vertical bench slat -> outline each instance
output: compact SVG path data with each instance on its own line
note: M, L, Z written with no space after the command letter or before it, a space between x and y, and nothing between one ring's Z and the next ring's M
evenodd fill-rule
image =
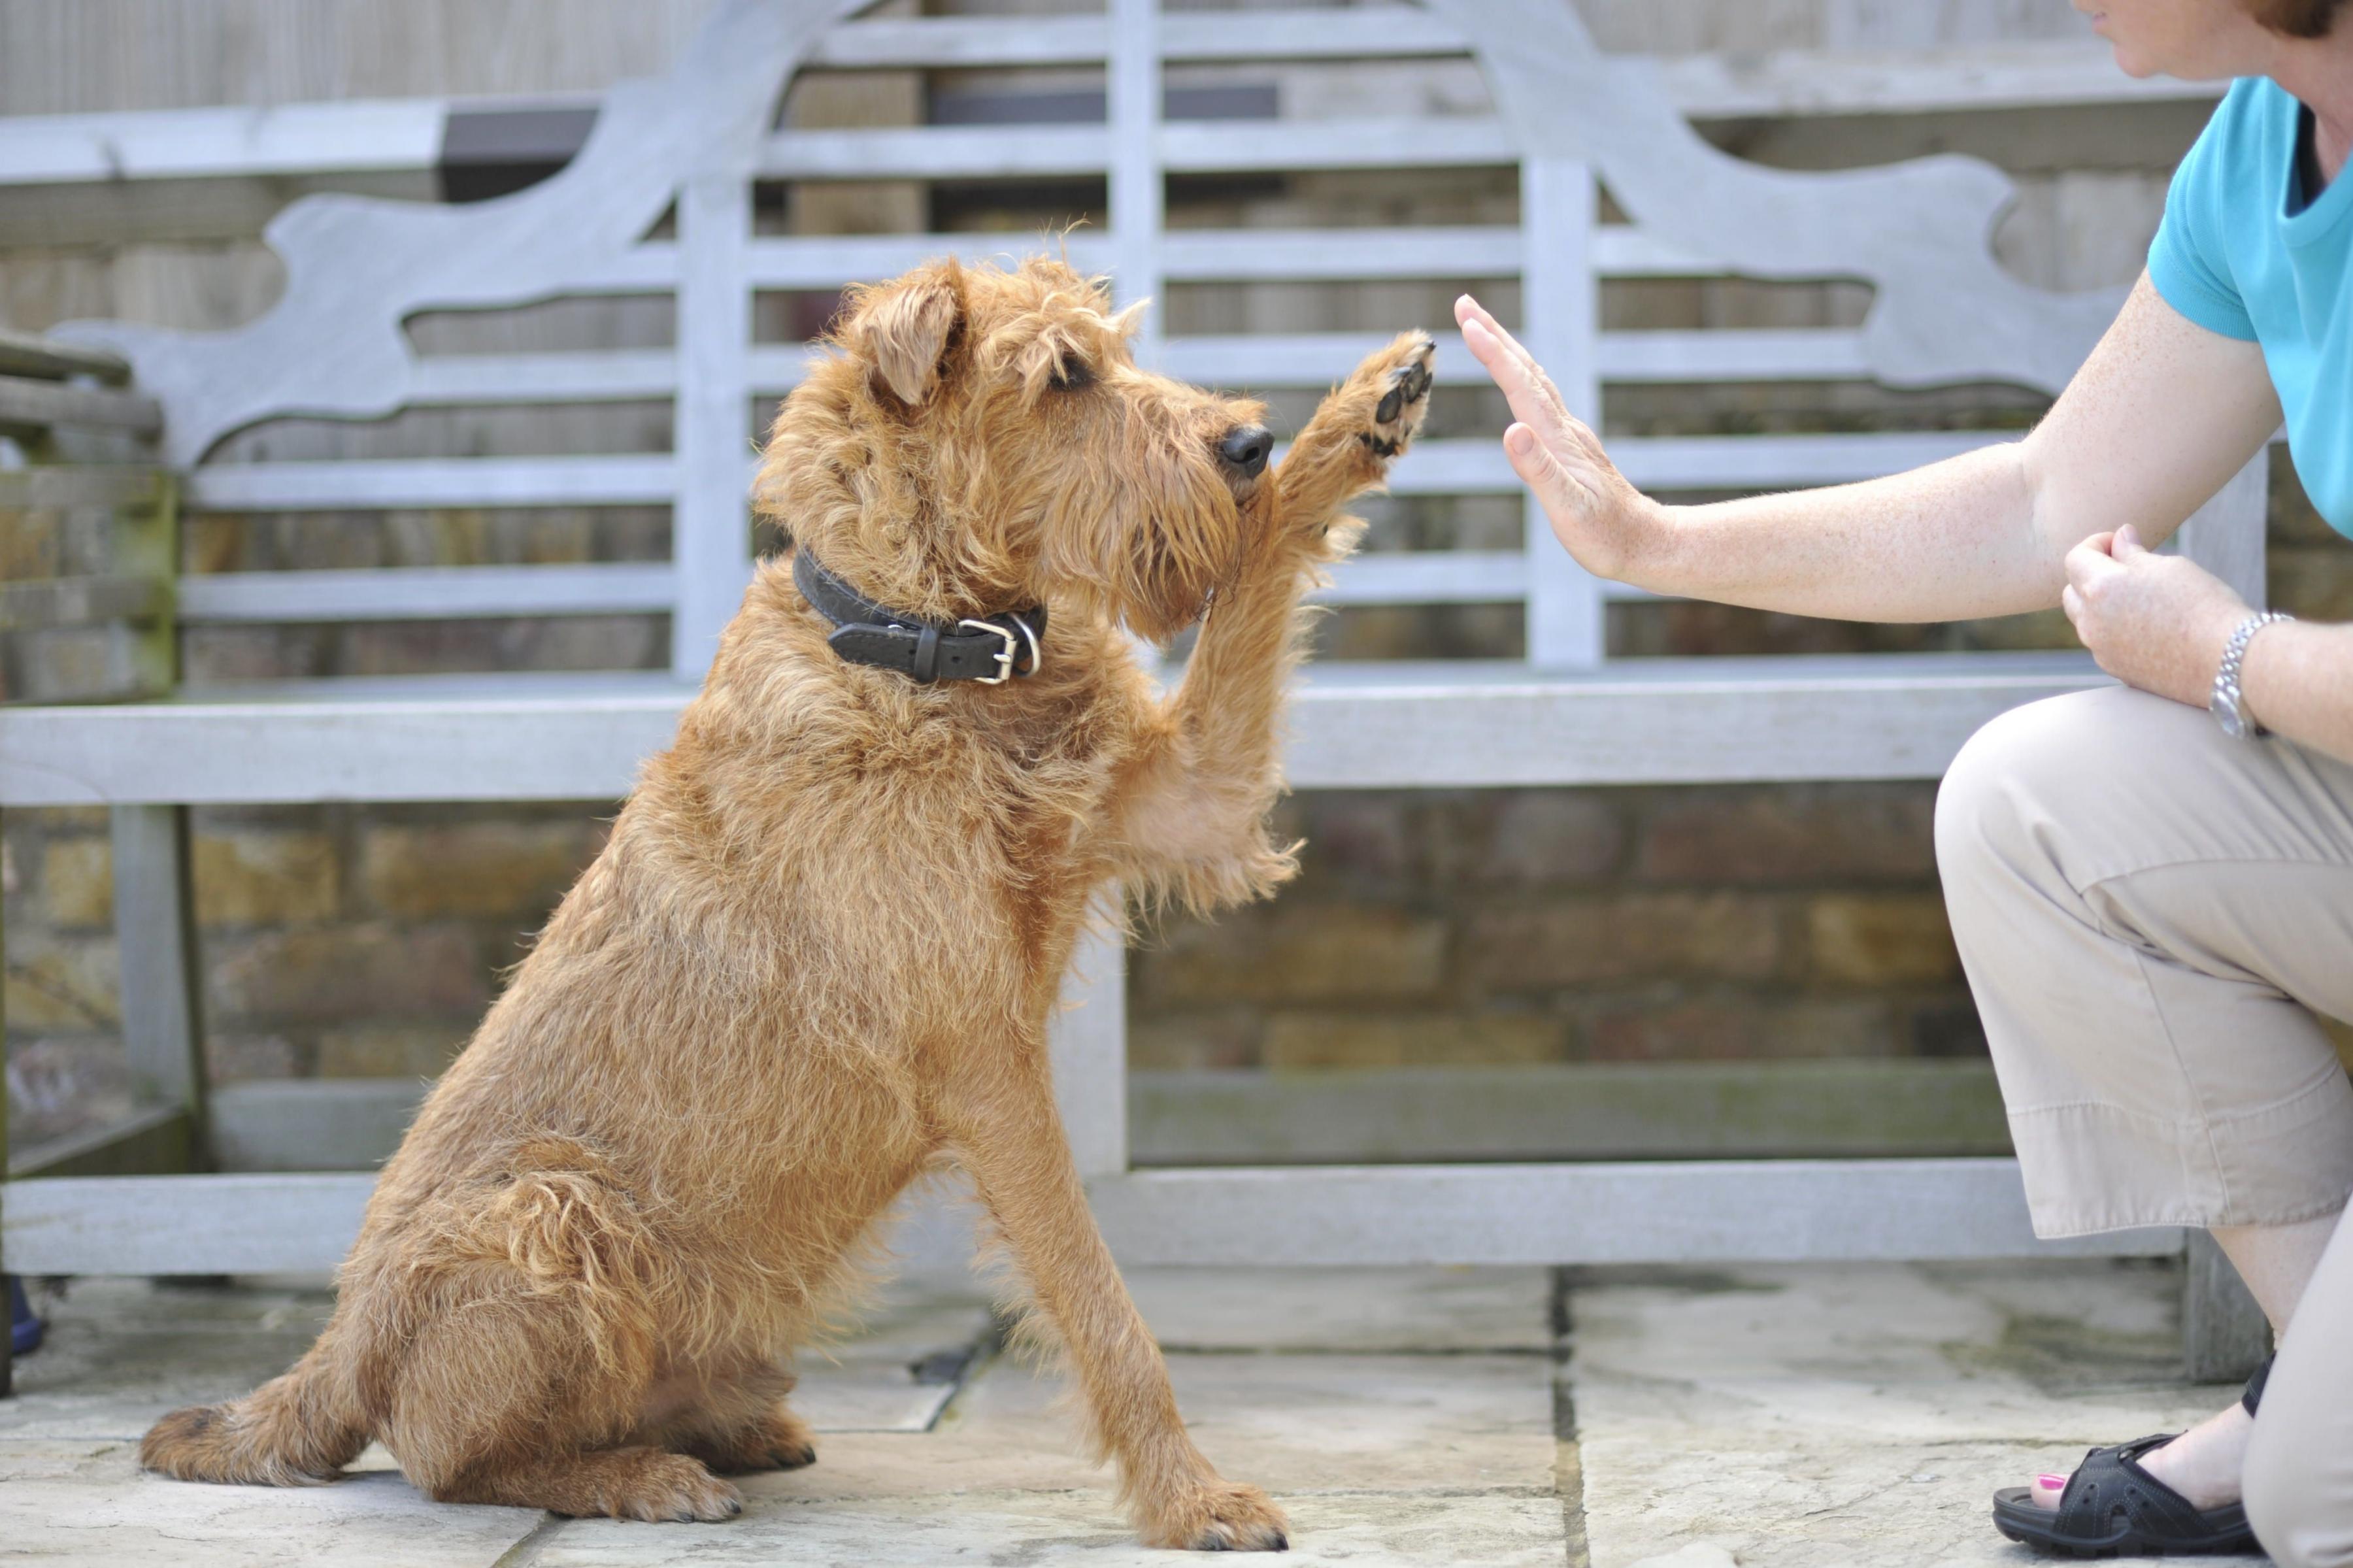
M1156 0L1111 0L1113 50L1107 71L1107 107L1112 140L1109 195L1114 289L1121 306L1159 299L1162 292L1160 233L1165 220L1165 174L1157 154L1161 111L1160 16ZM1139 362L1151 368L1159 365L1165 310L1148 310L1133 343Z
M1050 1021L1049 1038L1057 1102L1077 1167L1082 1179L1122 1174L1129 1165L1124 931L1116 900L1106 900L1094 910L1095 925L1079 942L1062 988L1063 1008Z
M204 1149L206 1087L199 996L200 976L193 910L188 808L179 805L124 805L111 808L115 920L120 952L121 1026L134 1090L139 1097L182 1110L188 1118L191 1149Z
M1553 376L1572 414L1598 425L1600 413L1597 367L1598 296L1589 254L1598 203L1594 172L1581 160L1531 156L1522 165L1523 220L1526 228L1524 313L1528 346ZM1543 507L1531 493L1524 502L1529 589L1526 615L1526 658L1540 669L1590 669L1607 657L1603 596L1598 584L1556 543Z
M676 310L680 372L674 407L677 481L672 550L679 590L672 627L672 670L681 679L699 680L709 668L721 632L740 605L751 567L751 533L744 483L750 384L751 292L745 276L751 229L751 186L742 170L723 168L693 173L680 192L677 207L681 263Z

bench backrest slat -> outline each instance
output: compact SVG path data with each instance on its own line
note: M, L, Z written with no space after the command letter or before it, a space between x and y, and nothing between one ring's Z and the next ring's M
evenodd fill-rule
M816 292L894 274L942 252L1020 254L1040 242L1024 235L754 235L753 183L1098 177L1107 182L1109 223L1050 242L1134 300L1182 285L1445 280L1519 283L1525 334L1580 414L1599 421L1608 384L1923 380L1922 366L2050 386L2053 331L2075 331L2103 307L2007 286L1966 298L1991 272L1982 249L1945 264L1920 249L2000 204L2000 176L1943 163L1876 171L1861 198L1841 182L1744 165L1673 133L1630 142L1626 126L1681 126L1673 102L1702 93L1803 97L1767 62L1742 73L1714 58L1656 66L1602 59L1571 11L1466 0L1235 15L1160 11L1155 0L1112 0L1103 16L856 19L857 0L722 0L668 80L617 89L583 154L565 174L490 208L290 208L270 236L307 282L353 265L349 299L321 284L238 335L174 342L119 325L90 332L139 363L183 447L211 443L199 366L303 353L303 321L333 319L350 375L311 364L261 416L451 408L671 402L670 452L203 463L190 479L190 502L215 511L670 505L673 560L663 563L273 574L274 581L190 580L189 619L250 622L671 611L674 673L698 676L748 572L748 409L797 384L808 350L753 338L755 294ZM1459 168L1515 169L1519 221L1411 227L1169 229L1164 209L1170 175ZM1103 64L1101 122L769 130L766 110L796 59L823 69L918 70ZM1475 61L1492 84L1492 108L1456 115L1242 121L1166 118L1166 65L1409 59ZM1328 596L1340 604L1524 602L1533 664L1577 669L1602 662L1602 605L1629 594L1588 579L1556 550L1530 504L1524 549L1366 559L1342 572ZM1931 460L2001 437L1990 431L1613 437L1612 451L1635 482L1654 489L1736 489L1839 482ZM366 337L413 314L562 296L672 296L674 347L419 355ZM1602 330L1598 299L1604 281L1747 276L1875 282L1880 302L1862 327ZM1237 388L1310 389L1335 380L1382 335L1366 331L1178 334L1155 311L1139 350L1173 374ZM2083 55L2025 47L1968 82L1922 88L1897 65L1856 70L1836 93L1891 104L1912 89L1961 104L2143 93ZM1491 439L1428 440L1399 466L1393 489L1403 496L1509 495L1520 488ZM417 245L431 233L437 257L477 262L425 284L353 263ZM676 222L670 237L611 245L595 237L667 187ZM1662 200L1681 168L1695 200L1740 205L1745 226L1710 225ZM1831 229L1798 232L1774 215L1782 195ZM1450 342L1440 380L1475 385L1476 370ZM1651 222L1603 221L1601 185ZM578 242L550 247L540 234L586 213ZM1915 277L1943 265L1942 296Z

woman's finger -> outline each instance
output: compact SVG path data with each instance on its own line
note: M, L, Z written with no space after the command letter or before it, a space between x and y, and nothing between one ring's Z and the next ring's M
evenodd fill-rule
M2072 549L2064 558L2065 572L2071 584L2080 590L2122 570L2105 548L2109 535L2095 535Z
M2083 629L2082 620L2084 608L2084 603L2075 587L2071 584L2062 589L2062 607L2080 637Z
M1465 343L1504 393L1514 418L1529 426L1541 436L1563 435L1569 425L1566 410L1538 368L1505 349L1505 340L1475 318L1462 323L1461 331Z
M2115 531L2109 549L2114 558L2122 563L2129 557L2148 553L2134 525L2127 523Z
M1466 294L1458 298L1457 311L1458 323L1467 328L1473 320L1498 346L1503 353L1516 362L1527 381L1557 405L1562 405L1557 391L1535 358L1523 344L1472 297Z

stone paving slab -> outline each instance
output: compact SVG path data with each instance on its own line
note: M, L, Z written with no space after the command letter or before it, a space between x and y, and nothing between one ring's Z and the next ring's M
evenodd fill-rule
M528 1510L438 1506L418 1497L378 1446L341 1483L301 1489L194 1486L137 1474L135 1438L170 1404L240 1394L297 1356L324 1317L328 1299L316 1289L200 1289L124 1281L84 1281L57 1311L53 1346L18 1364L26 1398L0 1404L0 1563L231 1565L500 1565L666 1563L878 1564L1182 1562L1139 1547L1115 1507L1113 1477L1078 1456L1078 1423L1058 1403L1061 1379L985 1352L994 1342L979 1289L967 1279L937 1276L900 1282L826 1358L808 1357L798 1403L821 1427L819 1463L805 1471L745 1478L746 1516L724 1525L660 1526L550 1519ZM1540 1271L1348 1271L1188 1279L1155 1270L1138 1290L1160 1331L1211 1348L1172 1353L1171 1374L1198 1441L1228 1475L1269 1488L1293 1516L1295 1547L1285 1562L1375 1568L1456 1563L1556 1568L1566 1562L1569 1522L1554 1486L1553 1363L1545 1344L1545 1282ZM913 1385L907 1364L967 1344L985 1351L960 1390ZM915 1399L944 1403L929 1432L913 1423Z
M1589 1275L1570 1293L1571 1379L1592 1568L1894 1568L2040 1562L1991 1530L1989 1493L2042 1470L2069 1469L2090 1446L2179 1427L2223 1406L2236 1390L2189 1385L2179 1376L2179 1273L2149 1262L2051 1261L1964 1266L1831 1266Z
M16 1397L0 1401L0 1439L20 1436L137 1440L158 1415L174 1407L237 1397L282 1372L310 1347L332 1310L332 1298L322 1289L161 1286L137 1279L92 1279L74 1281L64 1300L39 1304L49 1326L40 1351L14 1363Z
M712 1526L625 1525L602 1521L568 1522L543 1538L523 1560L533 1568L633 1568L660 1564L759 1565L763 1568L938 1568L949 1564L1086 1565L1090 1568L1160 1568L1198 1559L1142 1547L1110 1507L1108 1494L1014 1491L870 1501L850 1506L807 1504L760 1508L728 1524ZM1289 1568L1425 1568L1473 1563L1482 1568L1562 1568L1561 1504L1554 1496L1329 1493L1285 1501L1293 1530L1290 1552L1266 1560Z
M1398 1353L1510 1351L1546 1353L1550 1347L1550 1270L1539 1268L1461 1268L1412 1269L1350 1268L1278 1268L1231 1270L1145 1268L1124 1270L1131 1293L1159 1342L1167 1349Z
M138 1473L134 1443L49 1441L17 1438L0 1441L0 1561L14 1568L310 1568L315 1564L348 1564L354 1568L448 1568L493 1564L537 1525L543 1516L523 1510L433 1503L395 1472L374 1469L326 1487L276 1489L188 1484Z

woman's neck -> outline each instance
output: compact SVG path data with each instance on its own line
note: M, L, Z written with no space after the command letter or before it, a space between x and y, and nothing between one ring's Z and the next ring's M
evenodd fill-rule
M2342 22L2326 37L2315 40L2281 40L2267 75L2310 109L2314 116L2314 153L2323 183L2333 183L2342 174L2353 149L2353 22Z

